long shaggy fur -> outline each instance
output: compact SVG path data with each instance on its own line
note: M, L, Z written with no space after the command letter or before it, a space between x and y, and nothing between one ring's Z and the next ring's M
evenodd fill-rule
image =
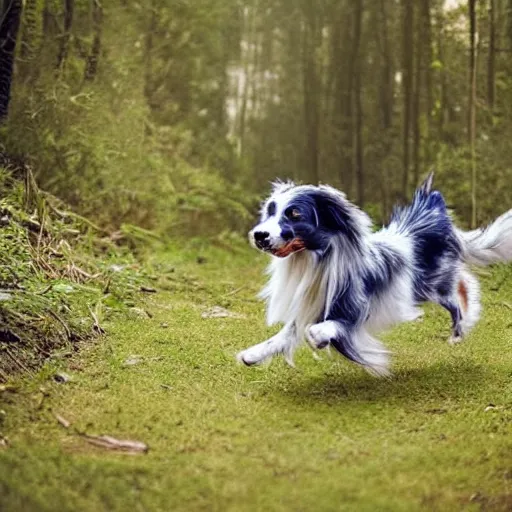
M314 350L331 346L343 355L377 375L386 375L389 371L389 353L375 336L379 332L399 322L412 321L423 314L418 305L427 301L438 303L449 312L452 320L452 343L459 342L477 322L480 314L479 286L475 277L469 272L466 263L483 265L512 260L512 210L504 214L487 228L465 232L454 227L441 193L432 189L432 174L416 192L410 205L395 209L388 226L374 233L369 217L346 199L342 193L331 187L297 186L290 182L275 184L270 198L263 204L260 223L250 232L251 243L256 247L273 255L268 271L270 281L260 294L267 304L267 324L283 323L283 329L270 339L240 352L237 359L248 365L257 364L280 353L292 365L294 352L305 338Z

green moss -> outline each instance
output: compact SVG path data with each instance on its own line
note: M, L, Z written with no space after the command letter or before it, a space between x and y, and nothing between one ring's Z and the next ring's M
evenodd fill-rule
M274 330L264 327L262 305L253 297L261 284L263 260L254 255L203 249L199 252L171 251L152 258L158 293L149 295L143 306L153 317L114 321L107 324L109 336L71 358L64 369L74 377L69 384L57 384L48 379L51 372L45 369L35 379L15 381L16 391L5 391L0 395L5 413L1 433L9 439L9 446L0 451L0 509L29 511L168 510L510 510L512 506L512 386L511 315L512 279L509 267L496 268L484 281L484 312L482 321L465 343L455 347L447 345L450 327L448 315L438 307L427 307L425 321L401 326L385 337L394 354L394 377L380 381L338 357L315 361L307 348L298 353L296 371L277 359L269 366L247 369L236 364L233 356L238 350L265 338ZM103 451L90 445L76 433L103 434L146 442L150 448L148 455L132 456ZM223 305L245 318L202 319L201 312L212 305ZM68 431L56 422L55 413L73 422ZM133 354L141 357L139 365L127 366L123 362ZM41 404L40 385L49 394Z

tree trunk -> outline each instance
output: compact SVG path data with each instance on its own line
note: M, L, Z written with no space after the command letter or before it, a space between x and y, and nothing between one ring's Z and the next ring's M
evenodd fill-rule
M335 57L338 64L337 85L336 90L337 100L337 116L339 124L340 133L339 140L340 162L339 167L340 181L346 192L350 197L354 196L353 164L354 166L353 147L354 116L352 99L353 93L354 81L355 58L353 41L354 37L353 32L354 25L353 18L354 14L353 9L353 3L348 3L346 9L342 9L339 23L345 25L345 36L339 39L340 44ZM348 54L348 66L347 63L347 52Z
M471 227L475 229L476 225L476 146L476 97L477 75L477 52L476 39L477 35L476 20L476 0L469 0L469 19L470 23L469 32L470 52L469 71L469 85L468 89L469 93L468 104L468 140L470 148L471 174Z
M510 50L512 47L512 0L505 0L506 2L506 8L505 6L506 14L506 31L507 45Z
M101 50L101 40L103 16L103 10L99 0L93 0L93 8L92 12L94 36L91 51L87 58L84 76L84 80L93 81L97 73L97 68Z
M488 11L489 21L489 46L488 61L487 84L487 99L489 107L491 111L491 115L494 108L495 100L495 48L496 34L495 11L495 0L489 0L489 7Z
M416 38L415 51L414 74L414 89L413 94L411 124L412 124L413 140L412 156L413 164L413 181L415 187L419 184L420 166L421 134L420 118L421 116L421 102L423 66L423 45L424 33L421 13L417 13L416 18Z
M413 34L413 0L402 0L402 70L403 92L403 123L402 144L403 148L402 161L402 196L405 201L408 194L409 180L410 150L409 140L411 125L411 116L413 76L413 47L414 43Z
M305 24L303 32L303 76L304 98L304 114L306 137L306 160L308 163L308 168L309 180L313 183L318 183L319 178L319 79L316 59L315 54L317 38L318 22L316 10L312 0L308 0L305 15Z
M357 186L357 202L361 208L364 204L364 172L363 149L362 131L363 121L363 109L361 95L362 83L361 85L362 65L363 60L360 55L363 8L363 0L358 0L355 12L354 21L354 39L353 43L354 61L355 65L354 70L354 107L355 119L354 142L354 163L355 175Z
M71 30L73 21L74 7L74 0L64 0L64 31L61 35L61 40L56 65L57 69L62 70L66 60L69 48L69 43L71 36Z
M422 0L421 10L423 41L424 61L423 68L424 76L425 98L426 126L424 137L424 160L427 164L430 163L430 157L432 130L431 126L432 122L433 108L433 91L432 68L432 28L430 0Z
M0 24L0 124L7 118L11 89L15 49L22 8L22 0L3 0Z
M153 0L149 8L150 10L150 16L149 23L145 37L144 61L144 95L148 104L150 109L158 108L154 105L153 100L154 83L153 70L153 56L154 42L153 37L157 27L157 9L154 0Z
M381 162L389 155L392 145L391 131L393 119L394 93L394 81L393 62L388 27L388 16L386 8L387 0L380 0L379 12L375 18L375 34L377 38L378 48L380 48L382 57L379 102L382 131L382 153L380 157ZM381 177L380 181L381 185L382 217L384 219L387 215L389 211L389 184L390 180L388 175L386 166L382 164ZM382 33L382 39L379 37Z

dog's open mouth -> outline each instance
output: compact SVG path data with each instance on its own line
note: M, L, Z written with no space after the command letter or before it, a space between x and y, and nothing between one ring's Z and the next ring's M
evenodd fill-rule
M283 258L293 253L300 252L306 249L305 245L303 240L296 238L277 249L271 251L273 255Z

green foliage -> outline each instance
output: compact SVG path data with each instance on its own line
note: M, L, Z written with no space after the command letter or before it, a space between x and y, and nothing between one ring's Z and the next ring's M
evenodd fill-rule
M223 105L214 77L220 57L224 58L223 47L213 43L213 33L225 13L182 2L171 6L155 4L147 10L138 4L103 5L102 48L98 73L91 82L84 79L86 62L93 43L89 3L83 2L74 3L72 33L65 61L59 71L54 68L60 45L55 22L64 15L60 3L49 2L46 6L46 31L37 49L39 64L26 67L21 51L8 127L4 130L3 147L11 154L32 162L37 181L42 186L109 231L127 223L158 231L163 234L218 233L220 229L246 230L255 199L240 192L241 188L230 178L236 165L231 148L218 124L222 122ZM39 39L32 36L36 18L41 21L40 5L32 2L26 10L21 38L22 48L33 48ZM193 33L183 33L183 27L189 24ZM152 17L156 17L157 26L150 28Z
M59 350L70 353L75 350L79 341L103 331L101 323L106 318L127 310L144 275L129 252L118 247L108 238L100 238L98 232L85 220L64 210L60 201L36 189L29 190L32 179L28 168L0 168L0 222L1 226L0 249L0 381L4 381L14 371L29 371Z

